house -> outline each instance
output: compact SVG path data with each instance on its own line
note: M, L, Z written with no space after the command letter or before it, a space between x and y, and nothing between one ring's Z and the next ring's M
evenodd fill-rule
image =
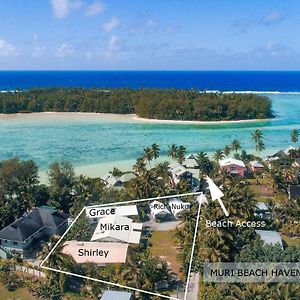
M264 242L266 244L274 245L279 244L282 249L283 249L283 245L282 240L279 233L277 231L261 230L255 230L256 232Z
M91 241L114 242L128 243L139 244L141 236L141 232L143 224L139 223L134 223L132 219L118 215L112 215L100 219L95 230L91 239Z
M125 263L126 261L129 244L121 243L108 243L102 242L70 241L66 241L62 250L63 253L67 254L72 256L77 263L94 263L100 265L115 263Z
M173 199L169 200L169 204L172 214L176 217L174 218L178 218L178 217L182 211L190 209L191 204L187 202L183 202L181 199L177 198L171 198Z
M172 175L173 180L175 184L175 185L179 183L182 180L188 181L186 182L191 185L192 185L193 176L191 172L190 172L182 165L178 163L173 163L169 165L169 169Z
M166 205L161 202L155 200L149 205L151 214L154 219L160 221L169 220L172 216L171 212L170 212L166 206Z
M258 161L256 159L255 161L251 161L250 163L250 167L252 172L258 174L260 174L264 172L264 165Z
M183 166L188 169L199 169L199 164L194 155L193 154L189 154L191 155L188 155L182 163L182 167Z
M220 167L231 175L234 176L239 176L244 177L246 169L246 167L243 161L232 158L225 158L227 159L220 160L219 163Z
M62 235L68 227L68 215L57 210L51 207L39 207L34 209L9 225L4 228L0 231L0 239L1 247L12 254L17 254L24 258L30 257L39 244L40 240L44 237L48 237L54 235ZM1 250L0 255L3 253Z
M99 219L105 217L112 215L117 215L129 217L130 216L137 216L138 214L137 206L136 205L116 206L102 206L98 205L100 206L95 206L87 207L85 211L86 211L86 214L89 219L90 223L98 223Z
M300 185L289 185L288 190L289 199L291 200L295 200L300 199Z
M255 212L255 216L257 216L261 218L270 218L271 216L271 212L269 208L266 204L267 203L261 202L257 202Z
M100 300L131 300L133 299L132 294L128 293L129 292L112 291L105 291L103 295Z
M107 187L122 188L125 186L123 185L136 177L136 176L134 173L130 172L128 173L126 173L119 177L115 176L111 173L107 173L99 178L101 178L103 180Z

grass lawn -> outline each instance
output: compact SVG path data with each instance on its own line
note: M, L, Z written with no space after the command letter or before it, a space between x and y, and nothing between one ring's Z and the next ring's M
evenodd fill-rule
M300 247L300 238L293 238L287 237L283 235L281 236L285 243L289 246L295 246Z
M0 285L0 299L11 300L35 300L39 299L31 295L27 289L23 288L16 289L15 291L9 292L4 286Z
M175 230L171 230L173 231L155 231L153 232L151 237L150 242L152 245L151 249L151 253L156 257L158 257L167 262L168 262L169 266L173 271L174 273L179 274L181 265L177 258L178 253L179 253L175 245L175 240L176 240L174 236L175 232Z

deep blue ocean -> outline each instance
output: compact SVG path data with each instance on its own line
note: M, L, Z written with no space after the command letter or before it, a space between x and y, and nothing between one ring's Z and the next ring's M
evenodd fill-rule
M97 87L104 87L111 88L116 87L139 88L151 88L155 87L160 88L193 88L203 90L242 91L261 91L300 92L300 71L277 72L265 71L168 71L0 71L0 90L28 89L34 87L82 87L86 88Z

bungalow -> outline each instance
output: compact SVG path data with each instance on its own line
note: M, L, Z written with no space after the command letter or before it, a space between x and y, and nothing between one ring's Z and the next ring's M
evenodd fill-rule
M155 220L161 221L170 219L172 215L171 213L166 206L166 205L161 202L155 200L149 205L150 209L150 212L152 216Z
M95 263L99 265L114 263L125 263L126 261L129 244L121 243L108 243L102 242L70 241L66 241L62 250L63 253L67 254L72 256L77 263Z
M274 245L279 244L282 249L283 249L283 245L282 240L279 233L277 231L261 230L255 230L256 232L264 242L266 244Z
M128 173L126 173L119 177L115 176L111 173L107 173L104 175L100 177L104 182L107 187L122 188L123 188L125 183L126 183L132 179L133 179L137 176L134 173L130 172Z
M192 185L193 176L191 172L190 172L182 165L178 163L173 163L169 165L169 169L172 175L173 180L176 186L181 180L184 180L188 182L188 184Z
M141 236L141 232L143 224L139 223L134 223L132 219L125 217L117 215L112 215L100 219L95 230L91 239L91 241L114 242L128 243L139 244Z
M267 203L261 202L257 202L255 212L255 216L257 216L261 218L270 218L271 216L271 212L269 208L266 204Z
M300 185L289 185L288 190L289 199L292 200L296 200L300 198Z
M43 236L62 235L68 227L68 215L58 211L50 207L39 207L33 209L33 210L4 228L0 232L0 241L1 247L12 254L17 254L24 258L30 258ZM4 253L2 250L0 256Z
M185 160L184 160L182 164L185 168L192 169L199 169L199 164L194 155L192 154L191 154L187 156Z
M176 217L174 218L178 218L180 214L182 211L190 209L190 206L191 204L187 202L183 202L181 199L175 198L171 198L173 199L169 200L169 204L172 214Z
M129 292L112 291L105 291L103 295L100 300L132 300L132 294L128 293Z
M232 158L225 158L227 159L220 160L219 163L220 167L231 175L234 176L239 176L244 177L246 169L246 167L243 161Z
M89 219L90 223L98 223L99 219L105 217L112 215L118 215L127 217L132 216L137 216L138 214L137 206L135 205L126 205L122 206L95 206L87 207L86 210L86 214Z
M250 167L252 172L258 174L260 174L264 172L264 165L258 161L254 160L256 161L251 161L250 163Z

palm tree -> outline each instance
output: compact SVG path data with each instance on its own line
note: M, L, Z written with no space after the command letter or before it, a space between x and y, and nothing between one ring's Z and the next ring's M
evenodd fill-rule
M293 129L291 132L291 140L293 143L297 143L299 139L299 131L297 129Z
M155 158L156 160L159 156L160 152L160 148L158 144L154 143L155 144L152 144L151 148L154 160Z
M150 161L153 160L154 156L153 152L151 147L148 147L144 148L144 157L147 162L148 160L148 162L150 166Z
M222 150L217 150L214 154L213 156L215 161L217 162L223 159L224 158L224 154Z
M226 145L224 148L223 153L224 151L224 154L226 157L229 156L230 153L232 149L230 145Z
M146 166L145 161L143 157L139 158L138 158L136 162L133 166L133 170L138 174L143 174L146 170Z
M234 139L231 144L231 149L236 152L241 149L241 147L240 142L236 139Z
M213 166L206 153L202 151L198 153L197 154L196 159L199 165L199 178L203 177L205 174L209 174L213 169Z
M263 134L261 130L260 129L256 129L251 135L253 140L254 140L257 153L258 152L262 151L260 150L258 149L262 149L263 150L265 146L263 142Z
M172 146L168 146L168 157L172 157L170 158L175 159L177 158L177 154L178 148L175 144L170 145Z
M184 161L186 152L186 148L182 145L181 144L178 148L177 153L177 160L180 164Z

